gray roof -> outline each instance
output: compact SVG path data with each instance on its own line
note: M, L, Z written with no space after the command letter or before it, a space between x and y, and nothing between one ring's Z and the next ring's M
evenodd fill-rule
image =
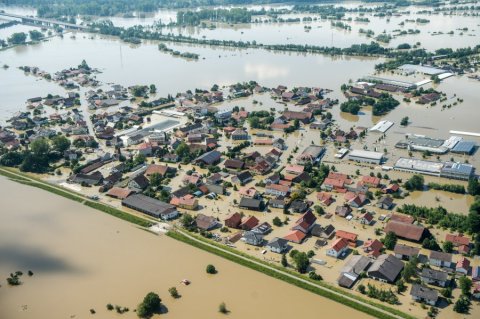
M283 249L284 247L288 245L288 240L282 239L284 238L274 237L269 243L268 241L267 247L271 247L279 249Z
M240 207L246 207L259 209L261 205L261 200L250 198L242 197L239 204Z
M360 274L367 269L371 262L371 259L365 256L359 255L352 255L341 270L342 273L353 273L358 275Z
M132 208L156 217L159 217L163 215L168 214L176 210L175 206L169 204L147 196L140 194L135 194L128 197L122 201L122 205Z
M472 141L459 141L452 150L452 152L465 153L472 153L476 146L476 143Z
M400 244L397 243L394 248L394 253L396 254L400 254L405 256L409 256L409 257L418 255L420 251L420 249L418 248L406 245Z
M446 162L442 169L441 168L442 173L451 173L464 175L469 176L473 174L474 168L471 164L460 163Z
M402 270L404 266L403 262L398 259L392 255L385 254L379 256L373 263L371 267L369 268L368 273L377 272L387 279L391 282L395 281L397 277Z
M448 274L445 272L432 269L428 268L423 268L420 276L423 278L426 278L438 281L446 281L448 277Z
M245 231L243 234L243 236L246 240L251 241L261 242L263 239L263 235L252 231Z
M207 164L213 164L218 161L219 161L221 157L221 153L217 151L214 150L206 153L200 156L195 160L196 162L201 161Z
M435 251L431 251L430 254L430 259L440 260L441 261L448 262L452 262L452 254L448 253Z
M417 284L413 284L410 293L411 296L413 296L424 299L428 300L437 301L438 299L438 291L433 289L428 288L424 286Z

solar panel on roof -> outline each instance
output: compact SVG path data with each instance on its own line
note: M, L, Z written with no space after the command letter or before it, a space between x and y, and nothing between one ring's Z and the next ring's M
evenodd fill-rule
M472 152L476 145L475 142L466 141L462 141L458 143L457 144L452 150L453 152L470 153Z

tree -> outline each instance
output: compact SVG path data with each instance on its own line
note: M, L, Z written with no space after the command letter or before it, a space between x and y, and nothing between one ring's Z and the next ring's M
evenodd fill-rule
M40 138L35 140L34 140L30 146L30 148L34 156L41 157L47 156L50 151L50 146L46 138Z
M295 263L296 269L300 274L306 273L310 263L307 254L304 252L297 252L293 258L293 259Z
M181 158L183 158L189 155L190 153L188 145L187 145L183 140L178 146L176 150L175 151L177 155Z
M445 241L442 246L443 251L447 253L451 253L453 250L453 243L449 241Z
M31 40L33 41L37 41L43 38L44 37L43 33L37 30L31 30L30 32L29 30L29 35Z
M51 139L53 148L54 150L59 152L63 154L63 152L69 149L71 144L70 140L69 140L63 135L56 135Z
M407 116L408 117L403 117L401 120L400 125L403 126L407 126L409 122L409 117Z
M13 33L8 39L9 44L13 45L24 44L26 40L27 36L24 32L20 32L18 33Z
M477 234L480 232L480 201L478 198L470 207L469 214L467 219L470 230L472 233Z
M173 298L179 298L180 296L176 288L177 287L172 287L168 289L168 290L170 294Z
M208 266L207 264L206 271L209 274L216 274L217 272L217 271L214 265L210 264Z
M406 263L404 268L402 271L402 278L407 282L411 282L411 278L417 276L417 266L418 260L416 257L412 257L408 263Z
M160 174L158 173L152 173L154 174L150 175L150 186L153 187L157 187L161 186L162 178Z
M219 306L219 312L225 314L229 312L227 308L225 303L223 301Z
M287 267L288 265L287 259L285 254L282 254L281 263L281 264L283 267Z
M439 251L441 250L440 247L436 241L434 237L429 237L431 238L425 238L423 242L422 243L422 248L428 249L430 250Z
M152 94L156 93L157 90L155 85L153 84L151 84L149 88L150 89L150 93Z
M463 295L468 296L470 296L471 292L472 284L472 280L469 278L465 276L463 276L459 278L459 286L461 290Z
M453 310L458 313L468 313L470 306L470 302L469 297L461 295L458 300L455 302Z
M473 196L480 195L480 183L478 179L479 178L473 177L469 179L469 180L467 188L468 193Z
M400 294L404 292L407 288L403 279L400 279L396 282L397 292Z
M157 293L151 292L144 297L144 298L142 303L140 303L137 309L137 315L141 318L147 318L151 317L154 313L158 311L161 305L161 300Z
M383 240L383 244L384 244L386 249L391 250L393 250L395 246L397 241L397 237L395 233L393 232L388 232Z
M277 215L272 221L273 225L278 226L276 227L280 227L284 224L283 223L279 217Z
M325 213L324 209L322 209L324 208L318 205L315 205L314 208L315 212L319 215L324 215Z
M405 184L405 188L410 191L419 190L423 190L424 186L424 177L420 175L413 175Z

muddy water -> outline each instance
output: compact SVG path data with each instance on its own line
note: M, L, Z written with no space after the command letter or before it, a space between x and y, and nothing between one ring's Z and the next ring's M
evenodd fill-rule
M110 303L133 308L149 290L158 292L168 309L167 318L218 318L222 317L217 311L219 303L224 301L231 312L228 318L290 318L295 315L316 316L320 313L331 318L367 318L368 316L338 304L191 247L163 236L159 237L138 229L127 223L46 192L11 182L2 177L0 181L0 192L3 196L0 217L0 277L5 279L11 271L31 269L35 273L33 277L23 277L23 285L16 287L8 287L2 278L0 290L0 318L81 318L90 317L89 309L94 307L99 317L106 318L119 316L106 310L105 305ZM167 289L175 285L183 297L174 301L168 294ZM208 276L204 269L209 262L219 268L219 275ZM178 283L183 278L189 278L193 283L186 288ZM136 318L134 312L121 316L127 318Z

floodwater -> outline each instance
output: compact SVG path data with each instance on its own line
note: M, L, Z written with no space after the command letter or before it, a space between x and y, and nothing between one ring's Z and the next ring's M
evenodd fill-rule
M223 318L217 311L219 303L225 302L230 311L229 318L291 318L299 314L309 317L323 315L333 318L369 318L369 316L287 284L171 239L165 236L157 236L137 228L130 224L66 199L35 188L24 186L0 177L0 194L20 194L29 200L20 201L14 196L2 196L2 209L0 213L0 277L5 279L11 272L32 270L34 275L21 277L23 284L16 287L10 287L2 280L0 290L0 318L81 318L90 317L89 309L94 308L100 318L112 318L118 315L105 309L107 303L133 309L146 293L153 291L159 294L168 311L162 318ZM205 274L205 268L208 263L214 264L220 272L213 276ZM167 290L175 285L182 297L176 300L170 297ZM186 277L193 283L186 287L178 283ZM135 314L131 311L121 317L136 318Z

